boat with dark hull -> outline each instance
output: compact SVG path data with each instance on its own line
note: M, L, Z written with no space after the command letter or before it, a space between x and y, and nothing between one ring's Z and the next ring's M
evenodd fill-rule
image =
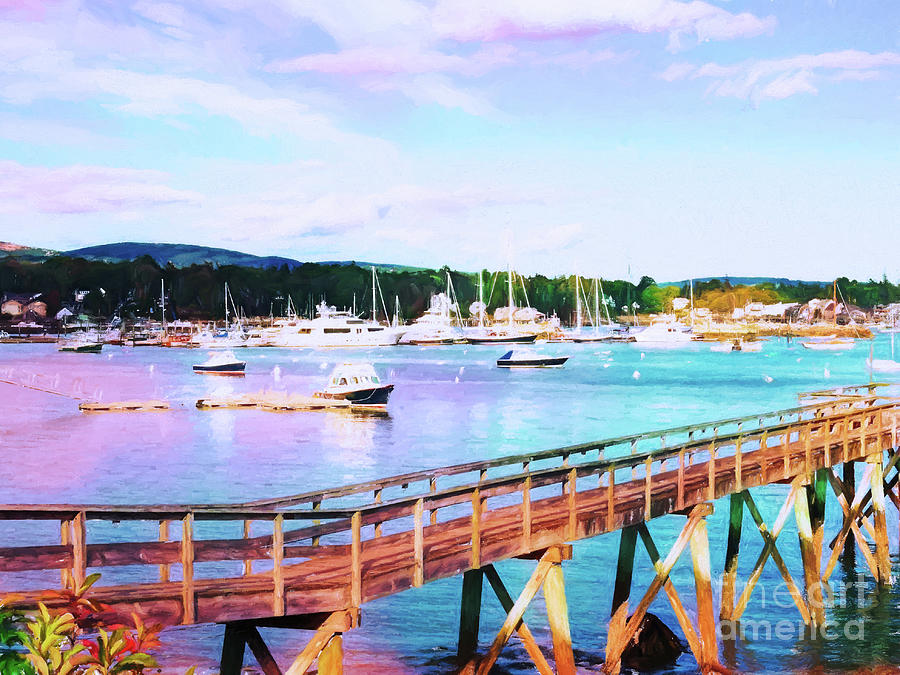
M201 374L243 376L245 373L246 362L236 358L232 352L228 351L226 352L211 353L210 357L206 362L193 366L193 372Z
M103 346L103 342L91 342L73 341L68 343L64 343L59 347L58 351L63 352L92 353L100 353Z
M336 367L331 374L327 385L324 390L313 393L314 398L319 398L348 401L353 406L377 407L382 408L386 407L390 395L394 388L394 384L383 384L371 364L357 364L345 363Z
M497 366L505 368L530 368L553 367L562 367L570 357L566 356L549 356L540 354L529 349L519 349L517 350L511 350L502 356L497 361Z
M476 335L470 335L466 337L466 341L470 344L530 344L535 342L537 336L534 334L528 334L511 331L489 329Z

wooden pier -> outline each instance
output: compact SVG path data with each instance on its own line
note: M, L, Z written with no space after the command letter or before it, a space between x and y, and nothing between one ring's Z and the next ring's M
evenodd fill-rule
M809 394L815 402L789 409L411 473L362 484L238 504L154 505L0 505L0 520L33 522L28 531L40 532L34 521L59 522L57 541L42 541L36 533L20 545L0 550L0 574L45 571L43 588L2 588L20 593L19 606L34 607L47 589L107 568L132 566L127 584L98 586L92 596L109 607L110 618L127 619L131 612L166 625L218 622L226 625L221 674L238 675L248 646L267 675L304 673L316 662L322 675L342 672L341 635L357 626L364 603L442 578L463 575L458 644L460 671L486 674L515 632L541 674L575 672L562 567L572 554L571 542L619 531L620 542L604 669L618 673L624 651L656 595L665 592L701 672L720 672L716 622L739 620L769 559L787 583L800 620L813 627L824 622L823 589L850 540L856 542L868 569L879 584L891 584L885 511L887 498L899 509L897 440L900 400L882 394L878 384ZM706 517L722 497L729 497L730 517L721 607L715 615ZM268 625L315 630L314 636L286 669L275 662L257 629ZM485 578L508 614L490 646L477 645L482 592ZM739 588L736 570L746 509L765 544L747 581ZM554 667L521 617L541 589L546 601ZM773 525L766 525L750 492L755 487L779 483L791 485L789 495ZM792 513L798 525L804 578L793 580L779 551L779 535ZM512 558L535 560L535 571L517 597L505 586L493 564ZM694 621L668 574L686 549L694 565ZM684 518L681 532L669 550L660 551L645 522L665 516ZM89 537L88 525L127 522L154 534L125 541ZM656 571L645 592L633 598L632 568L639 538ZM835 542L823 541L824 505L829 487L842 507L843 523ZM202 573L209 562L218 562L216 574ZM855 481L857 461L865 467Z

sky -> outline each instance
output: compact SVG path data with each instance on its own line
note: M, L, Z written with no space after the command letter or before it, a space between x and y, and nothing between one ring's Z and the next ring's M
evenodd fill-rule
M360 260L472 270L514 265L520 272L669 280L718 275L830 279L836 276L900 279L900 4L893 0L381 0L195 0L185 3L144 0L0 0L0 240L62 250L117 241L190 243L307 260Z

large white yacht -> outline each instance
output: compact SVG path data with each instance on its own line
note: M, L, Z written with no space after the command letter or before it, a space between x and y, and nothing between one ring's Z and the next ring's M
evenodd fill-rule
M463 339L462 329L458 326L458 318L454 321L454 314L458 317L458 306L453 302L448 294L440 293L431 296L429 309L410 326L400 340L400 344L423 345L441 345L452 344L456 341Z
M403 329L394 328L360 318L348 311L340 311L324 302L317 305L317 318L310 320L302 320L292 324L285 325L272 339L272 344L285 347L333 347L356 346L381 346L396 345L403 333Z

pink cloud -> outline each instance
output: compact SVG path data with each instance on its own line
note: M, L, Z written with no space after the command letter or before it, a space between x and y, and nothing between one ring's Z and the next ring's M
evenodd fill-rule
M0 0L0 16L8 16L14 19L21 19L29 21L39 21L44 18L47 5L56 3L46 0Z
M462 42L519 39L537 40L586 37L606 32L670 33L670 46L679 47L684 36L693 35L698 41L723 40L754 36L772 32L776 22L772 16L762 18L750 13L735 14L700 0L677 2L673 0L636 0L626 3L611 0L603 1L564 3L522 3L515 0L497 0L486 4L478 0L441 0L433 12L433 25L439 35Z
M0 213L82 214L104 212L131 211L178 203L198 202L201 197L197 193L174 189L162 183L168 176L158 171L79 165L57 168L26 166L13 161L0 161Z

